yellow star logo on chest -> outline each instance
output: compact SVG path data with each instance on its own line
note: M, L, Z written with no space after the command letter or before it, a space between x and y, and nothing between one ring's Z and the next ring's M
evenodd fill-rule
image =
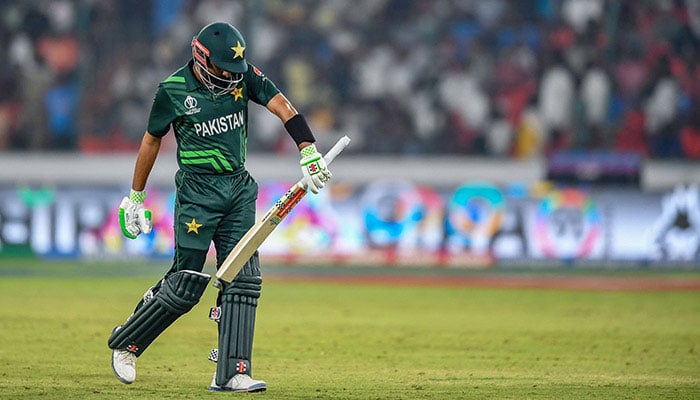
M243 89L239 87L235 87L230 93L233 97L234 95L234 101L238 100L239 98L243 98L242 90Z
M198 228L202 226L202 224L199 224L197 223L195 218L193 218L191 222L185 222L188 228L187 233L193 232L196 234L198 234Z
M244 57L244 53L245 47L242 46L240 42L241 41L237 41L237 45L235 47L231 47L231 48L234 52L234 56L233 59L235 59L239 57L243 58Z

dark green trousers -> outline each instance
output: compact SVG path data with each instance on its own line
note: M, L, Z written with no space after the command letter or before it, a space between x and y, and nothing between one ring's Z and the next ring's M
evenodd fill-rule
M137 305L133 315L118 330L114 330L109 340L110 348L118 349L132 345L137 356L173 322L180 316L188 312L199 300L210 277L190 272L202 272L212 240L215 247L218 267L239 240L255 222L255 206L258 190L257 184L245 170L236 173L225 175L200 175L178 171L175 178L176 194L174 213L175 256L172 266L163 279L149 289ZM220 290L216 304L225 310L219 328L225 359L218 362L217 376L224 383L240 368L250 375L250 362L252 355L252 343L255 326L255 311L262 281L256 255L254 264L249 263L228 287L227 298ZM182 291L195 286L196 291Z
M182 270L191 270L202 272L210 244L214 242L218 267L240 239L255 222L255 204L258 192L258 185L246 170L240 170L233 174L211 175L194 174L178 171L175 176L176 194L174 209L174 225L175 251L173 263L165 277ZM135 310L141 308L146 297L152 296L161 289L162 280L151 287L142 300L136 305ZM253 275L260 276L259 268ZM245 268L241 273L248 274Z
M241 170L236 173L224 175L202 175L178 171L175 178L176 186L176 195L174 211L175 256L171 272L187 269L201 272L212 240L216 249L217 266L221 264L233 247L255 222L255 204L258 192L257 184L247 171Z

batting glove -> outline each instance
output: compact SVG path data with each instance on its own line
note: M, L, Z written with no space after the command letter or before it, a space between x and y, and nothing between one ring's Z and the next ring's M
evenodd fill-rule
M121 229L123 234L130 239L135 239L141 233L147 234L151 232L152 228L151 211L144 208L143 203L146 196L146 191L135 191L132 189L129 197L124 197L120 203L119 212L119 220Z
M301 159L300 163L302 172L303 173L305 186L315 194L316 194L324 187L326 183L333 176L327 167L326 162L321 154L317 150L314 144L312 144L301 149Z

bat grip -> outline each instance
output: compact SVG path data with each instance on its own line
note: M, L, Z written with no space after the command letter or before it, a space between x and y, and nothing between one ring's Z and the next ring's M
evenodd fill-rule
M339 139L337 143L328 151L324 157L326 164L330 164L344 149L351 141L349 137L346 135Z

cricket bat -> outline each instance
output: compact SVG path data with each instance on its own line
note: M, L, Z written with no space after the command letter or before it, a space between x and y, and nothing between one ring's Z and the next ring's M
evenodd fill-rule
M215 287L221 287L221 281L230 282L236 277L245 264L264 241L284 219L307 193L307 188L301 179L289 189L267 212L262 219L256 222L245 234L228 255L216 273L216 279L213 283ZM328 152L324 157L326 164L330 164L343 149L349 144L350 140L349 136L343 136Z

